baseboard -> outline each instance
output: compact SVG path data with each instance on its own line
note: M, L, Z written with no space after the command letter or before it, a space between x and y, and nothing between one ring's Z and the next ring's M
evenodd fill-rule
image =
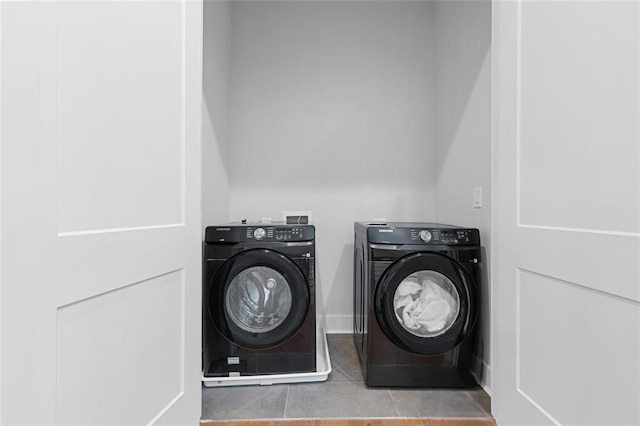
M489 395L491 395L491 366L474 354L473 361L473 374L480 385L485 391ZM477 372L482 372L482 377L478 377Z
M353 333L353 315L327 315L323 317L318 319L319 325L325 329L327 334L349 334Z
M482 383L482 386L486 393L490 396L491 396L491 379L492 375L491 366L483 362L483 365L485 369L485 374L484 383Z

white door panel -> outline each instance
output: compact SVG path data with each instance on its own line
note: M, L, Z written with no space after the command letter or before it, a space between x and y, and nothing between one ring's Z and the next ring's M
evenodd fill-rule
M517 387L520 392L562 424L588 424L605 425L617 422L628 423L634 418L640 393L637 374L628 374L638 367L638 326L640 319L638 304L632 301L593 291L569 282L519 269L516 278L517 305L516 318L516 342Z
M640 301L640 285L630 278L638 276L639 266L638 256L639 240L637 235L629 234L617 234L583 231L578 230L550 229L522 226L518 226L518 244L520 248L517 252L516 262L520 267L532 271L542 271L546 274L562 280L575 283L593 290L633 300Z
M91 423L114 424L145 424L182 396L184 385L184 365L183 350L185 313L184 299L185 283L183 269L57 308L57 331L56 354L57 359L56 422L60 424L85 424L89 418ZM98 388L97 395L86 390Z
M149 423L196 424L200 415L200 150L202 3L189 1L145 2L44 2L2 2L0 15L2 36L2 293L2 422L9 424L145 424Z
M164 2L63 2L58 6L57 78L59 193L59 229L61 233L179 224L183 223L184 165L184 92L185 82L183 53L186 49L184 9L180 1Z
M638 197L624 197L619 194L639 194L640 182L637 168L639 103L637 79L640 72L638 61L638 18L633 1L613 6L606 1L554 2L526 1L521 3L518 52L519 150L518 177L519 220L521 224L619 232L640 233Z
M640 182L640 4L631 1L561 2L537 1L494 2L494 226L493 361L493 412L500 424L640 424Z

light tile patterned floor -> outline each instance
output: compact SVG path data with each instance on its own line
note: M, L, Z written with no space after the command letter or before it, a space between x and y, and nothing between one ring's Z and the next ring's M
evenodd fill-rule
M403 418L407 417L436 418L491 418L489 396L480 388L467 390L372 388L367 388L364 384L352 336L344 334L327 335L332 367L332 372L326 382L301 384L284 384L268 386L249 386L214 388L202 388L202 420L281 419L366 418Z

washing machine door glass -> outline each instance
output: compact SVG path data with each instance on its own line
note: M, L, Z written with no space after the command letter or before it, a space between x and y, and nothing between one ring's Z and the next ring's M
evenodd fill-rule
M229 283L225 298L226 309L232 321L243 330L253 333L264 333L275 329L285 321L291 309L292 303L292 294L291 289L287 281L281 273L269 267L259 266L248 268L242 271Z
M293 259L274 250L266 249L251 249L239 253L225 261L209 283L208 310L209 317L222 336L235 345L253 349L264 349L274 347L290 339L302 326L310 311L312 290L303 270Z
M472 334L478 314L478 300L475 282L462 265L453 258L437 252L420 252L407 255L397 260L387 267L375 284L374 297L375 316L382 331L391 341L401 348L413 353L427 355L443 354L456 347Z
M460 296L456 287L450 279L439 272L428 270L421 270L411 274L402 280L395 291L393 301L395 316L404 329L417 337L434 337L442 334L449 330L460 313Z

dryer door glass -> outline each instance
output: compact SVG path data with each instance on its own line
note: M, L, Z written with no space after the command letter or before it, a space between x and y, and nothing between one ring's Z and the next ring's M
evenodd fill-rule
M444 254L433 252L417 252L402 257L388 265L375 284L374 295L374 310L377 321L383 333L396 345L412 353L427 355L442 354L454 348L472 335L478 312L478 299L475 282L463 265L456 260Z
M395 292L393 302L395 316L404 329L415 336L428 338L440 335L450 329L460 312L460 295L452 281L441 273L429 270L422 270L410 274L401 281Z
M248 268L242 271L230 282L226 292L225 303L226 310L230 315L231 320L241 329L251 333L266 333L276 328L283 323L291 310L292 302L292 294L290 286L282 274L271 268L262 266Z

